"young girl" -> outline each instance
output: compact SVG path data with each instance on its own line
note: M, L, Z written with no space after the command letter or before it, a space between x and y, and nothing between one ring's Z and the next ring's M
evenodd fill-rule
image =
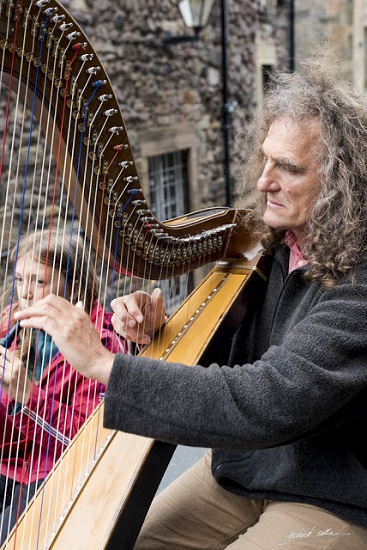
M15 301L3 311L0 333L6 346L1 346L0 373L0 426L2 435L0 441L0 512L1 544L5 541L13 525L68 444L100 401L104 391L104 386L84 378L66 363L49 336L42 331L21 331L10 346L6 345L12 324L14 312L34 303L41 298L51 293L63 296L73 302L82 301L106 348L114 352L126 352L126 343L115 334L109 321L109 316L102 308L97 299L98 283L85 258L82 239L47 230L22 238L12 253L11 259L15 266L13 292Z

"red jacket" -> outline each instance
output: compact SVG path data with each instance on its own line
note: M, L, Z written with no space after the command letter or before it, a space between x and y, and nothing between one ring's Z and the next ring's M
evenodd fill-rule
M58 352L45 370L39 383L33 385L29 401L19 412L12 414L15 403L0 387L0 424L3 428L0 443L0 456L1 474L17 481L27 484L46 477L61 454L104 395L105 387L97 382L86 379L68 364ZM91 312L91 319L101 336L101 340L105 347L113 352L126 353L126 342L115 335L108 315L96 301Z

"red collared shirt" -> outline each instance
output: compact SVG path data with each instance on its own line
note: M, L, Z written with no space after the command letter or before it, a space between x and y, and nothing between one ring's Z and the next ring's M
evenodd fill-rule
M289 273L295 268L303 266L307 264L307 260L304 258L302 253L297 244L296 236L294 234L291 230L288 230L285 235L285 242L289 248L290 252L288 272Z

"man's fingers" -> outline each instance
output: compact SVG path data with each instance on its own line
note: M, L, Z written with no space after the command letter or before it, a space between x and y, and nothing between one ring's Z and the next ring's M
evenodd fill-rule
M46 332L47 332L46 327L48 327L50 322L50 317L49 317L45 315L39 315L35 312L20 320L20 323L21 327L26 328L32 328L44 330Z
M161 314L162 310L164 309L163 302L163 298L161 289L157 288L155 288L152 293L151 296L151 310L153 315Z
M122 336L126 337L127 330L128 326L126 322L123 320L121 318L117 313L114 313L111 318L111 321L115 331Z
M142 314L138 306L133 300L129 300L129 297L125 297L120 298L116 298L111 302L111 306L117 317L125 324L129 321L133 321L131 325L135 324L137 316L141 316Z
M162 325L166 320L162 293L159 288L155 288L151 296L143 291L137 291L132 294L122 297L114 299L111 304L114 314L112 318L112 323L116 332L127 339L135 342L139 344L148 344L151 340L151 335L155 333Z
M165 310L162 291L158 287L152 291L152 306L151 317L152 315L151 324L151 329L153 333L160 329L163 324L167 321L167 316Z
M54 338L56 345L59 340L67 340L72 334L84 329L85 317L89 319L88 315L82 310L76 307L64 298L53 295L50 295L31 306L22 310L18 310L13 316L20 321L21 326L27 328L29 327L43 330Z
M132 327L127 323L118 318L116 314L114 314L111 319L115 331L120 335L128 340L135 342L139 344L145 344L149 343L151 339L148 335L144 333L142 326L138 325L135 321Z
M130 326L135 326L135 323L140 323L144 320L144 316L142 310L146 307L147 295L150 300L148 295L140 291L134 292L136 293L119 298L114 299L111 304L112 309L119 318Z
M66 309L70 309L71 312L74 308L74 306L64 299L52 294L51 294L46 297L38 301L34 304L24 309L17 310L14 314L15 319L24 320L31 317L34 318L44 317L44 321L49 317L56 317L60 313Z
M151 296L152 302L155 302L159 300L163 301L162 292L162 290L158 287L157 287L153 289Z

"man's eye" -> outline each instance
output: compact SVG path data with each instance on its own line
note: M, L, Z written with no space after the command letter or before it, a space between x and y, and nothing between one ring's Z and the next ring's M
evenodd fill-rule
M298 166L293 165L289 164L285 164L283 167L288 173L293 175L296 174L300 173L300 170Z
M21 283L23 279L22 278L21 276L15 276L15 282L17 283Z

